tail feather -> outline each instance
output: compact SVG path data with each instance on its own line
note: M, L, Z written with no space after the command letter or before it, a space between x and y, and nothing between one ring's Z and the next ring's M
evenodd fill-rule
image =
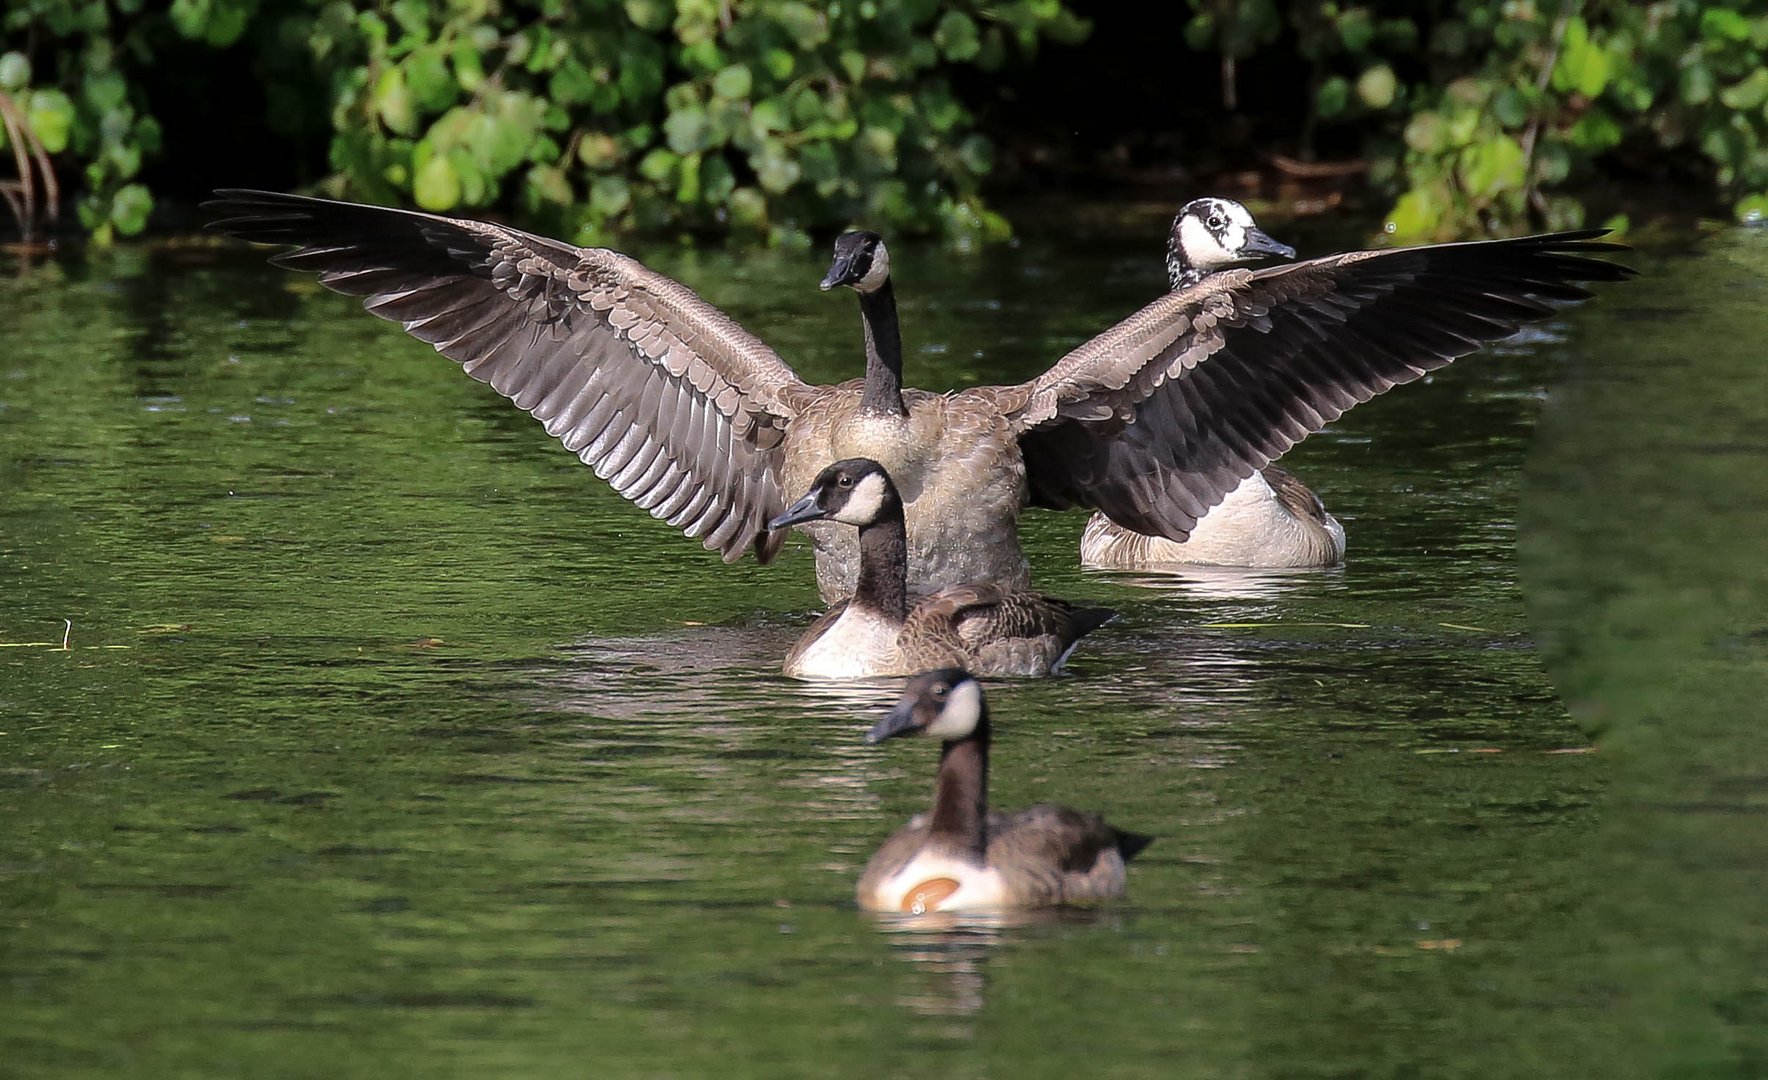
M1136 857L1153 842L1155 837L1114 828L1118 850L1126 863Z

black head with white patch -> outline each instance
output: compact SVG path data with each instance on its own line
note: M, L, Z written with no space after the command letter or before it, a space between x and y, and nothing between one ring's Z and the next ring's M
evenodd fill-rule
M1296 253L1292 247L1279 243L1259 229L1249 211L1241 204L1232 200L1211 197L1197 199L1183 206L1174 220L1169 238L1166 263L1171 288L1175 290L1197 283L1209 274L1241 262L1271 256L1295 259Z
M832 265L819 286L825 292L837 286L847 286L861 293L875 292L890 279L890 260L888 251L881 237L871 232L857 231L840 235L836 238Z
M869 458L853 458L838 462L824 469L817 477L806 495L769 523L769 528L774 530L809 521L828 520L861 527L869 526L892 516L900 517L903 511L900 497L883 466Z
M867 733L866 742L873 744L898 736L925 735L951 742L973 737L980 731L986 732L986 707L982 687L973 675L957 667L922 672L910 679L896 705Z

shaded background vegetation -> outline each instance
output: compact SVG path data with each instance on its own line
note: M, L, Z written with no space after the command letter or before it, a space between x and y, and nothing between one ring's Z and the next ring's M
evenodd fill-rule
M79 227L101 241L142 231L162 204L188 206L216 184L257 184L461 212L499 211L585 243L633 232L758 237L785 244L856 222L968 243L1007 236L1011 224L996 210L1027 190L1153 188L1173 203L1207 189L1281 195L1304 208L1355 201L1409 239L1575 224L1640 203L1750 217L1768 207L1768 17L1761 2L1441 0L1425 4L1192 0L1187 5L1090 7L1053 0L835 0L172 0L14 0L0 19L0 108L12 118L1 134L22 176L42 171L23 153L34 139L68 195Z

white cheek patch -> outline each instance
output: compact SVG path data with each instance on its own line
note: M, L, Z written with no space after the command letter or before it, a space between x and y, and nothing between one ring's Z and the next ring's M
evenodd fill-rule
M1187 217L1180 225L1180 244L1186 261L1194 266L1205 269L1213 269L1233 260L1231 256L1201 220L1195 217Z
M945 740L963 739L973 733L982 712L982 692L979 682L968 680L955 685L949 694L944 708L936 720L926 728L927 733Z
M869 525L876 521L881 513L885 492L884 476L872 472L860 480L845 503L832 519L842 523L858 526Z
M867 272L854 287L859 291L869 293L881 287L890 276L890 260L886 246L880 241L875 247L871 264Z

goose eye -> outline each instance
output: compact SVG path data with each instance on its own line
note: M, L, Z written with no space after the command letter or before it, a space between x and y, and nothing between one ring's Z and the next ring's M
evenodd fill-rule
M934 685L931 692L935 697L942 698L947 695L949 688L946 684L941 683Z
M839 477L837 481L837 486L844 489L852 487L853 483L852 477L844 474Z
M1212 215L1207 222L1208 227L1212 229L1221 229L1225 223L1223 218L1218 215Z

